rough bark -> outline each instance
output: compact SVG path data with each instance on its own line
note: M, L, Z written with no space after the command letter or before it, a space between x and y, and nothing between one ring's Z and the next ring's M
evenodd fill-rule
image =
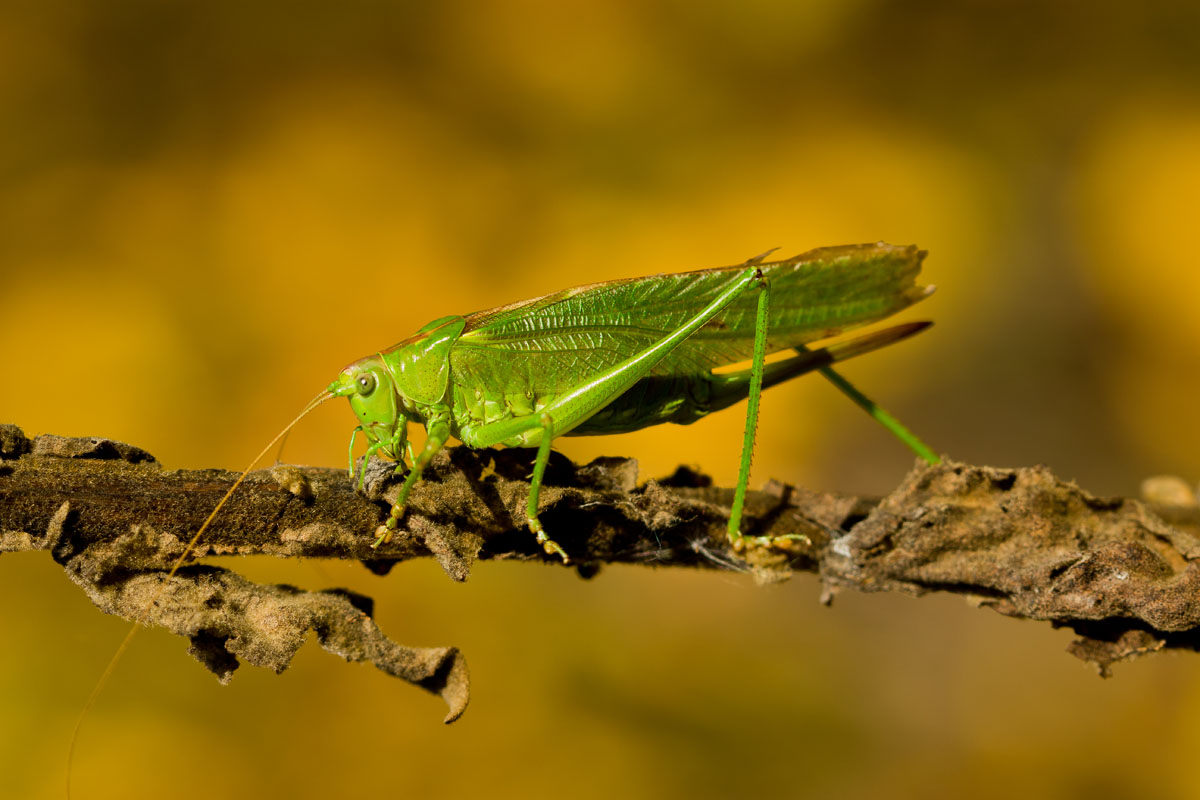
M385 671L442 695L450 707L447 722L460 716L468 700L466 661L454 647L418 649L393 644L373 624L370 598L339 590L308 592L289 586L258 586L229 570L196 563L206 555L243 554L356 559L381 575L398 561L432 555L453 580L463 581L478 559L560 560L542 553L523 525L530 457L525 451L477 451L453 447L439 456L412 495L405 526L393 542L372 551L373 534L399 489L390 464L371 461L362 493L342 470L283 466L250 474L179 571L168 578L170 566L237 476L224 470L165 470L144 450L111 440L40 436L30 441L16 426L0 426L0 551L47 550L101 610L190 637L194 656L225 681L241 660L282 671L312 628L323 647L348 659L370 661ZM584 577L605 563L619 562L745 571L760 581L779 581L800 570L819 573L829 599L839 590L955 593L1005 614L1072 628L1079 636L1070 651L1106 672L1115 661L1166 648L1198 649L1200 635L1200 509L1192 505L1151 505L1132 499L1094 497L1040 467L1005 469L955 463L917 464L898 487L883 499L819 493L775 483L748 496L745 531L773 542L732 548L724 532L732 490L712 487L707 477L683 467L668 479L637 485L636 461L604 458L579 467L556 455L547 472L540 517Z

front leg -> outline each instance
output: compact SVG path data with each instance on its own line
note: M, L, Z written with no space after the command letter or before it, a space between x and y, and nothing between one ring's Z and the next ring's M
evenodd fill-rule
M409 464L413 461L413 452L411 444L407 438L407 420L401 420L390 438L385 441L371 441L363 458L363 466L359 474L359 479L357 489L361 492L364 486L367 465L376 453L381 452L399 462L396 469L395 474L399 474L407 465L400 455L402 449L406 450ZM354 447L357 434L365 431L361 425L354 429L350 440L349 451L349 472L352 482L355 475Z
M412 467L407 475L396 500L393 504L386 522L378 527L372 548L375 549L391 541L400 520L403 516L410 492L436 454L444 447L450 435L449 421L450 417L448 409L439 409L432 414L426 424L427 436L423 449L412 461Z

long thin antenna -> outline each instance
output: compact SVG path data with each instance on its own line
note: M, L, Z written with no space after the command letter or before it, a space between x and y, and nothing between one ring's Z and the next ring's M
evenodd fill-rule
M143 609L140 617L145 618L154 604L158 601L170 580L178 571L190 555L221 509L255 466L297 423L317 407L334 396L327 391L323 391L308 403L296 417L260 451L235 481L211 512L174 562L162 583L162 588L152 596ZM71 795L71 781L73 760L82 724L113 673L117 664L143 624L136 618L105 668L80 712L72 731L67 757L66 772L66 793L68 800Z
M284 435L279 443L279 447L275 457L274 463L278 465L282 463L283 455L287 442L287 432L285 431Z

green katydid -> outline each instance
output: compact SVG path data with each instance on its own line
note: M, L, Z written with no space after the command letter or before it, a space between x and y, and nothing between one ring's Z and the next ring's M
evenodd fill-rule
M347 397L360 422L350 440L352 477L354 438L361 431L368 441L367 458L378 452L398 462L396 472L409 471L385 524L378 528L375 548L389 541L403 516L409 494L431 460L452 435L473 449L497 445L537 448L527 506L526 523L546 552L567 559L566 551L547 535L537 513L539 492L552 441L558 436L620 433L666 422L686 424L745 399L749 399L739 476L728 527L730 540L739 541L761 389L818 369L928 461L938 459L925 445L828 367L833 363L896 342L929 326L914 322L811 351L806 344L882 319L927 296L932 289L915 285L924 251L882 244L822 248L782 261L765 262L767 253L736 266L591 284L476 313L434 320L395 346L350 364L328 388L330 395ZM424 424L428 438L415 457L406 435L409 420ZM722 374L712 370L750 359L748 370ZM793 357L766 365L766 354L795 349Z
M904 324L817 349L806 345L888 317L927 296L933 288L915 285L924 251L881 244L822 248L776 262L765 262L767 253L736 266L591 284L469 315L437 319L392 348L352 363L259 453L208 516L170 568L168 579L180 569L229 497L259 460L302 418L332 396L347 396L368 442L367 457L378 452L399 462L397 472L412 464L385 524L377 530L376 548L390 539L402 518L409 493L433 457L452 435L470 447L508 446L537 448L527 507L527 523L547 553L568 559L564 549L548 537L538 517L538 497L552 442L557 436L620 433L667 422L686 424L747 398L748 406L739 475L728 526L728 537L737 544L753 448L761 389L818 370L924 459L936 464L938 457L910 432L831 369L829 365L904 339L929 326L927 322ZM135 620L80 712L68 747L67 788L70 796L70 767L81 724L140 625ZM415 456L406 436L409 420L424 424L428 438ZM751 360L748 370L716 374L714 369ZM794 349L792 357L766 364L767 353Z

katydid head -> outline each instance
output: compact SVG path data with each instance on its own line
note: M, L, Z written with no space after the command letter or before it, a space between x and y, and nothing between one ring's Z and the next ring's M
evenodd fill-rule
M405 416L398 407L398 397L393 378L379 355L364 358L346 367L328 388L330 395L348 397L351 407L361 424L361 429L371 443L380 445L387 454L395 457L388 445L395 440L397 432L403 430L406 422Z

